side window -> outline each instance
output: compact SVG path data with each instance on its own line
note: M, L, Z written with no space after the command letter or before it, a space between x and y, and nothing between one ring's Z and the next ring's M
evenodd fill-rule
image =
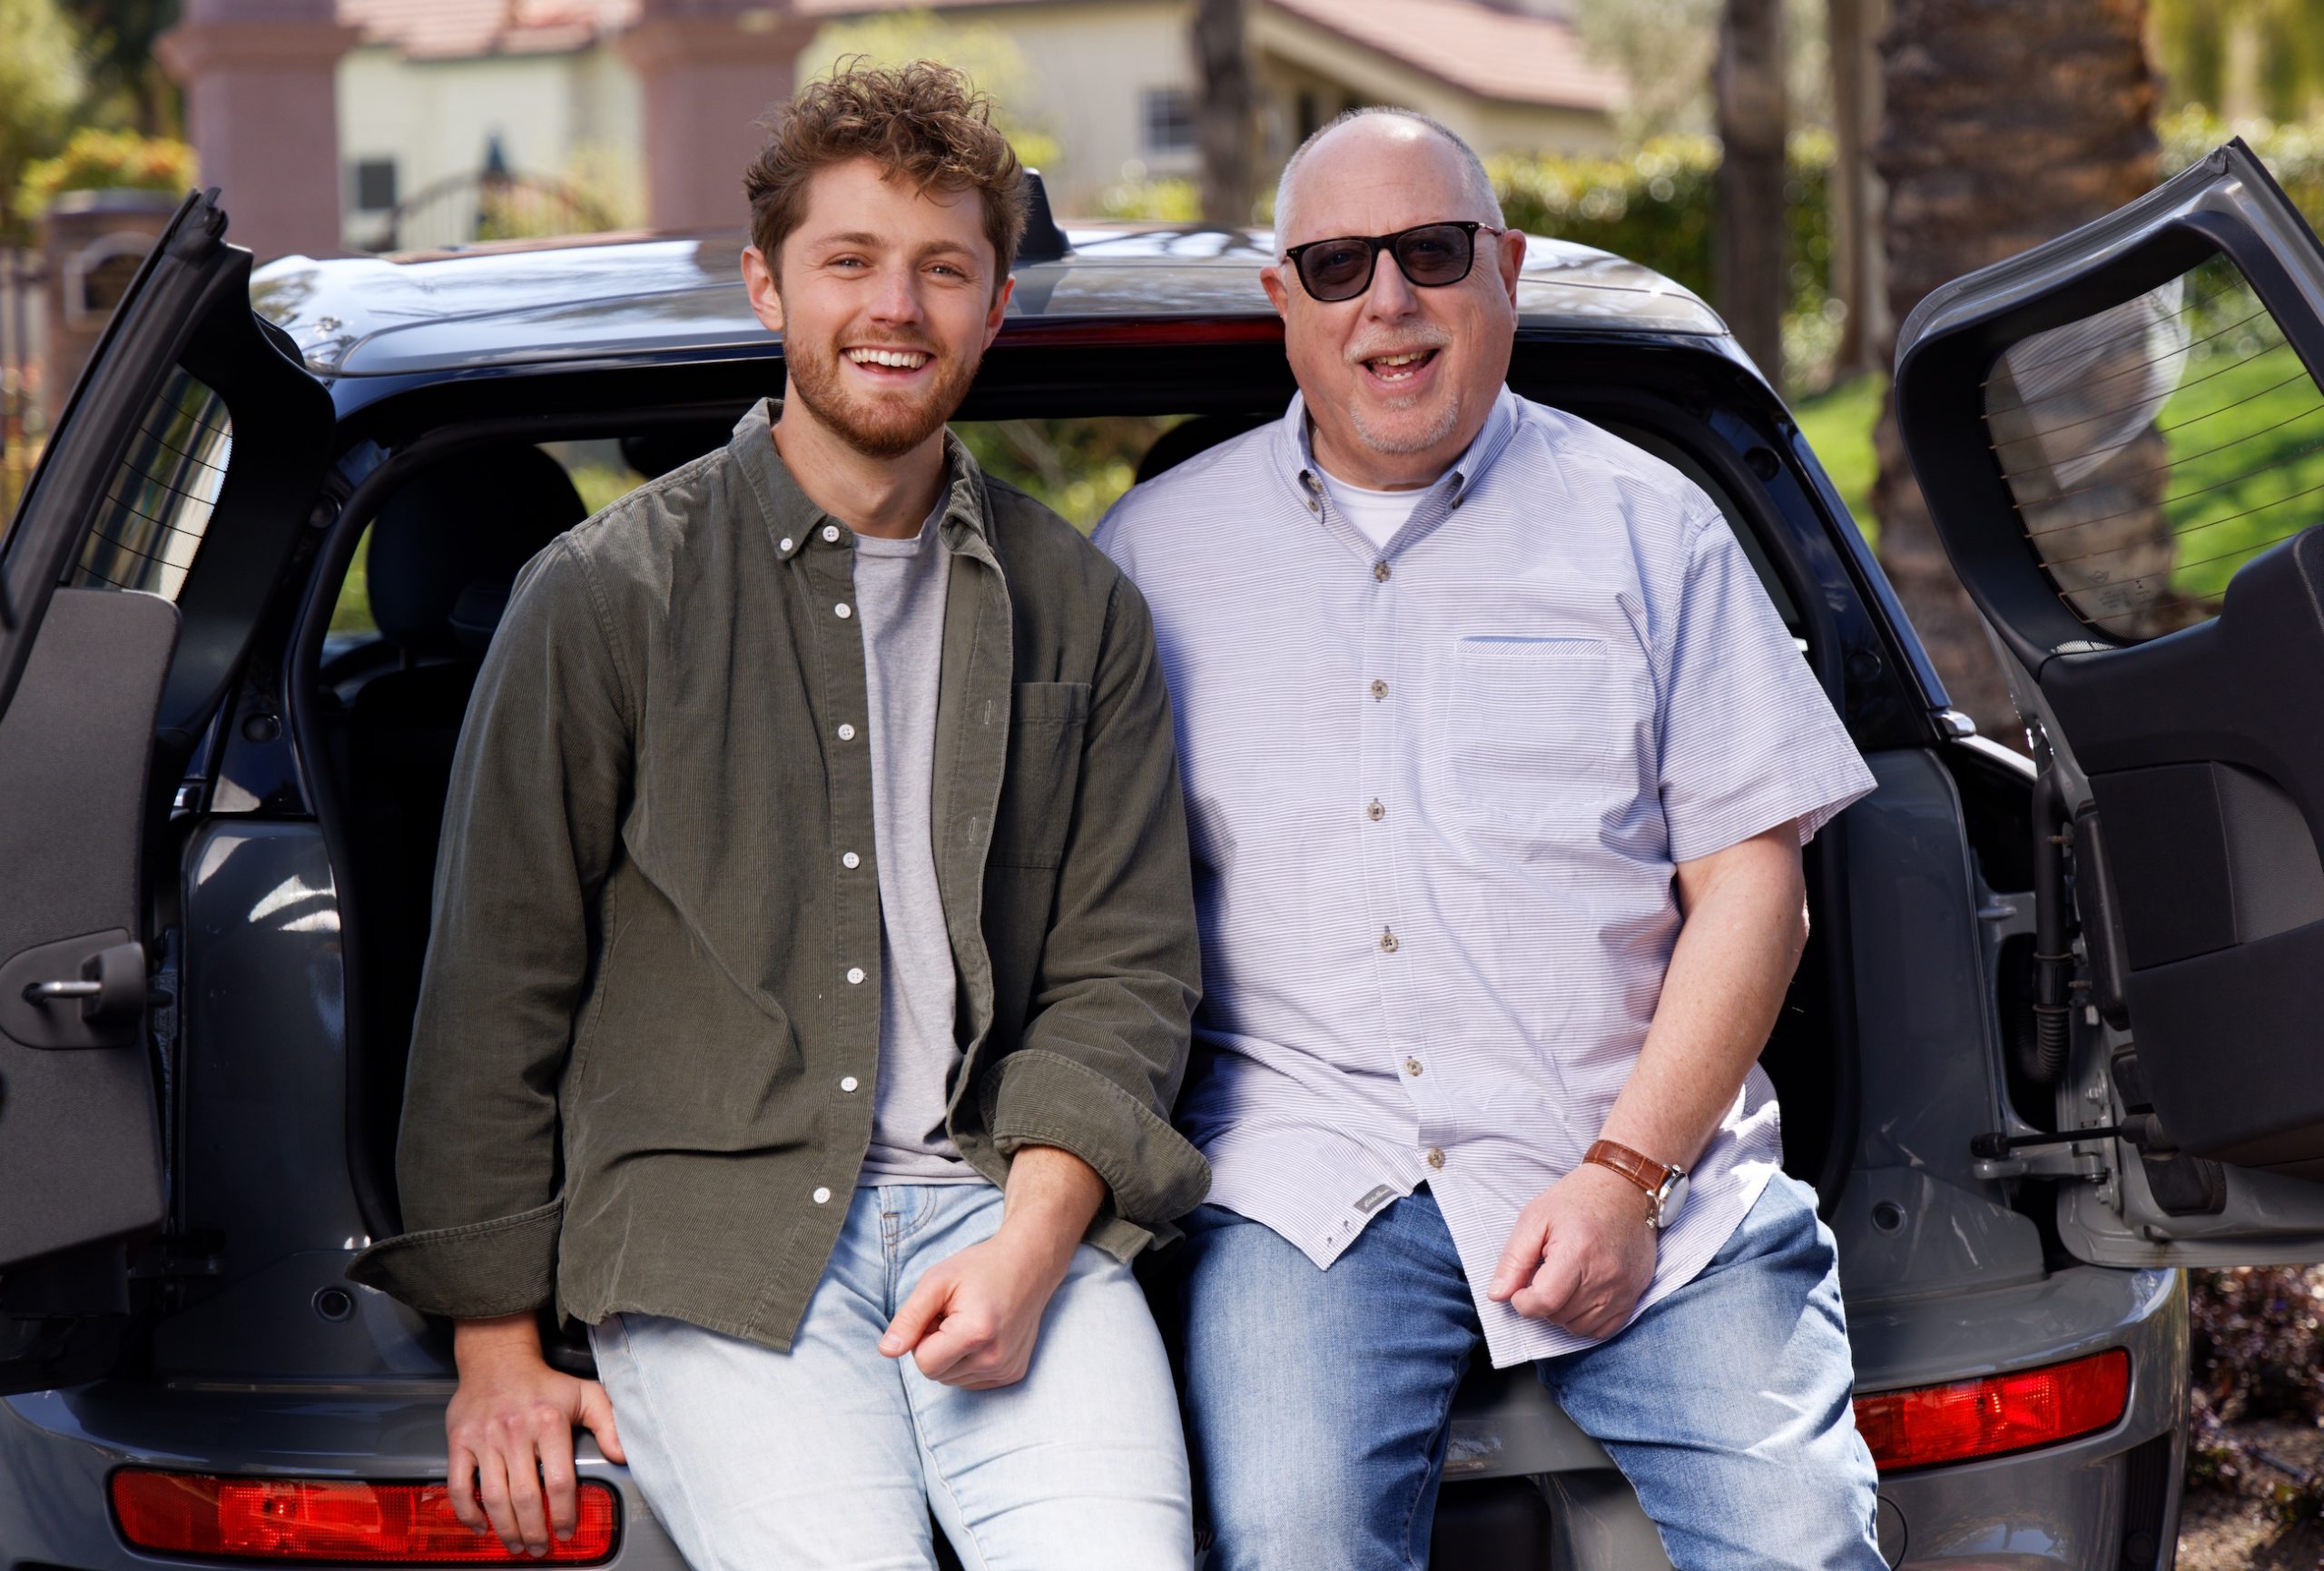
M2217 256L2131 301L2023 340L2001 356L1983 389L1985 421L2027 544L2062 602L2085 625L2112 643L2136 643L2214 615L2230 578L2244 564L2324 512L2324 396L2239 270Z
M1139 462L1160 435L1180 422L1180 417L1097 416L1079 418L957 421L951 427L988 474L1029 493L1087 534L1134 482Z
M586 509L593 514L620 499L645 479L631 464L619 442L612 440L579 440L543 443L541 448L563 468ZM374 527L367 526L340 587L329 628L327 650L332 655L379 637L369 598L369 568Z
M202 544L231 459L232 424L223 401L211 388L180 370L172 370L142 420L85 542L71 583L84 587L103 586L149 592L176 600Z

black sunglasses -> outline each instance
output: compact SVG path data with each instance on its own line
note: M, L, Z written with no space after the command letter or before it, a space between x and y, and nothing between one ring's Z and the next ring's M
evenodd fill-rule
M1313 242L1286 249L1284 258L1293 264L1305 291L1319 302L1334 302L1356 298L1370 289L1379 252L1388 250L1407 281L1416 287L1439 287L1459 282L1472 270L1475 235L1480 230L1498 235L1508 231L1475 221L1455 221L1425 224L1386 235L1341 237Z

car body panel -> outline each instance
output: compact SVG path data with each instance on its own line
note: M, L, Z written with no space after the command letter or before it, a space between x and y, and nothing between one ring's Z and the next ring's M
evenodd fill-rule
M0 1519L10 1565L35 1564L80 1571L148 1571L160 1566L219 1563L141 1553L123 1541L104 1506L110 1475L129 1464L179 1471L394 1482L439 1482L445 1476L444 1413L453 1382L441 1378L428 1381L275 1383L262 1386L104 1382L0 1399ZM685 1564L624 1467L608 1463L585 1435L576 1444L576 1473L611 1484L621 1499L617 1552L601 1566L619 1571L686 1571Z
M1861 1390L1898 1389L2050 1364L2120 1347L2130 1352L2133 1381L2123 1418L2105 1431L2040 1451L1883 1476L1880 1493L1899 1521L1905 1567L2007 1568L2011 1571L2112 1571L2115 1567L2167 1566L2178 1516L2187 1408L2187 1309L2183 1277L2174 1270L2132 1271L2083 1267L2060 1270L2043 1280L1850 1309L1849 1331ZM2162 1499L2132 1499L2130 1455L2144 1446L2169 1451ZM2133 1524L2143 1525L2157 1545L2143 1560L2123 1552Z
M1877 784L1873 796L1845 812L1860 1050L1870 1067L1862 1092L1857 1150L1833 1222L1851 1310L1886 1299L2040 1280L2046 1270L2038 1231L2032 1220L2007 1204L1999 1185L1978 1176L1965 1133L2000 1126L2003 1118L1996 1080L1987 1068L1998 1053L1989 945L2004 916L1984 901L1966 845L1962 804L1954 780L1930 749L1873 753L1866 758Z
M724 232L553 250L529 244L406 261L278 259L254 279L253 304L298 342L310 369L328 377L397 375L766 345L769 337L751 311L740 278L741 233ZM1075 228L1065 259L1019 264L1009 325L1031 321L1273 316L1256 272L1274 257L1265 231ZM1518 303L1530 326L1624 328L1717 337L1724 325L1697 296L1655 273L1600 251L1531 237Z

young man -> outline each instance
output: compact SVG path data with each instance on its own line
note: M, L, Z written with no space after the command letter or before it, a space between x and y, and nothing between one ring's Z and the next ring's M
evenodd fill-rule
M1625 1471L1681 1571L1807 1566L1876 1571L1874 1468L1855 1429L1834 1248L1806 1188L1781 1174L1773 1091L1756 1064L1805 940L1801 843L1872 782L1714 503L1676 470L1621 440L1507 390L1524 237L1507 231L1476 155L1433 122L1393 110L1345 115L1307 143L1281 177L1277 263L1263 272L1300 390L1284 420L1190 460L1125 498L1097 537L1147 593L1179 716L1209 985L1180 1121L1212 1161L1216 1182L1177 1256L1192 1447L1217 1539L1210 1571L1380 1571L1425 1563L1452 1395L1480 1340L1497 1366L1526 1360Z
M351 1274L456 1322L459 1387L447 1415L454 1509L537 1556L575 1521L574 1425L628 1467L690 1563L703 1568L930 1566L931 1508L969 1566L1077 1568L1098 1542L1114 1566L1184 1569L1192 1558L1186 1462L1167 1363L1127 1260L1204 1193L1205 1163L1169 1126L1198 976L1172 728L1145 606L1127 579L1053 513L981 473L945 425L1001 323L1025 210L1019 165L954 72L922 64L846 73L804 92L748 174L753 242L743 260L753 310L783 340L790 396L745 413L728 445L640 489L561 538L526 569L478 687L456 770L399 1153L406 1234L372 1246ZM547 1302L589 1324L604 1388L544 1363L534 1312Z

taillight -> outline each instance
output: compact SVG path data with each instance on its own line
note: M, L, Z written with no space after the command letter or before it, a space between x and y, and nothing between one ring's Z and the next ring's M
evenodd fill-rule
M1877 1467L1885 1472L1994 1457L2056 1444L2106 1429L2120 1419L2127 1406L2131 1361L2126 1350L2116 1349L2077 1360L1969 1381L1856 1397L1855 1417Z
M121 1532L133 1546L164 1553L279 1560L429 1565L595 1563L609 1557L615 1543L618 1509L614 1489L599 1481L579 1483L577 1529L570 1539L551 1538L549 1554L540 1559L508 1551L495 1534L472 1532L454 1517L445 1485L214 1476L123 1468L111 1479L111 1497Z

